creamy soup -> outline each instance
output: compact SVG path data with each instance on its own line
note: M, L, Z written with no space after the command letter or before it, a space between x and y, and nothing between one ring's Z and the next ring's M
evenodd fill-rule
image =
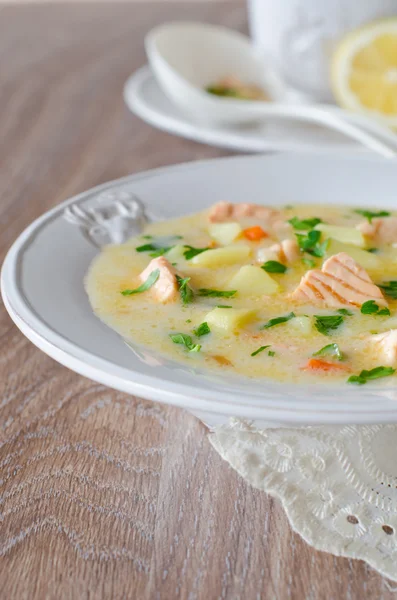
M125 339L197 368L234 373L253 378L267 378L284 381L362 384L393 375L397 356L397 214L377 209L358 210L343 206L299 205L276 209L249 204L221 203L204 212L148 225L143 234L121 245L106 247L92 264L86 278L86 287L90 302L96 315Z

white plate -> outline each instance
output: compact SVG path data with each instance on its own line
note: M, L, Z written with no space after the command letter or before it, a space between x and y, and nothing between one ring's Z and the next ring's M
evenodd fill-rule
M397 163L376 158L279 154L264 156L237 157L180 165L151 171L106 184L77 196L46 213L26 229L13 245L6 258L1 274L2 292L6 308L21 331L36 345L59 362L85 376L121 391L187 408L211 424L224 420L230 415L270 422L297 424L328 423L365 423L397 421L397 389L390 381L358 387L347 385L323 386L319 385L299 386L232 376L216 376L174 362L138 345L130 349L119 336L99 321L91 311L83 286L83 277L100 244L119 239L123 229L139 229L141 215L138 198L151 219L164 219L203 209L223 198L234 202L247 201L277 205L320 202L367 206L396 207Z
M362 154L370 153L367 149L337 133L324 128L297 122L296 123L277 121L270 122L261 126L247 126L222 128L193 122L171 103L159 86L149 67L145 66L138 70L127 80L124 90L124 99L130 110L142 119L154 127L185 138L215 146L243 152L288 151L308 151L313 150L325 152L334 150Z

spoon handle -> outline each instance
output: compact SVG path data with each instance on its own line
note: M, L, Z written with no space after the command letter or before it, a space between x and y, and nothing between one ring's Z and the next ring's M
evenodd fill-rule
M373 119L351 112L351 113L337 107L325 105L310 106L298 105L291 110L293 106L289 106L291 118L300 119L323 125L331 129L338 131L359 142L381 155L388 158L396 158L397 154L397 136L389 129L379 124Z

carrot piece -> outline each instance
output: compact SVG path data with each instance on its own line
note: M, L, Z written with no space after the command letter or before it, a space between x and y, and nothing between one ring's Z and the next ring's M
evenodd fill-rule
M328 372L334 370L345 371L349 371L351 370L349 366L342 364L333 363L324 361L319 359L311 358L303 369L303 370L318 371Z
M243 230L242 235L247 239L251 241L258 241L269 236L268 235L260 226L253 226Z

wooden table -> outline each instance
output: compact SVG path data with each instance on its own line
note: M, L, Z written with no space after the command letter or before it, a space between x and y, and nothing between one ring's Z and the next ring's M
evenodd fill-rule
M0 597L6 599L83 599L186 600L331 599L395 598L388 583L361 562L344 559L311 550L290 528L279 502L247 486L214 452L207 440L205 427L183 411L140 400L104 388L65 369L33 347L17 330L0 306L0 555ZM245 6L242 2L110 4L3 7L0 13L0 246L1 258L17 235L39 214L71 195L102 182L150 167L223 155L221 151L158 132L131 115L123 104L122 87L128 75L144 63L143 34L162 21L180 18L210 21L246 30Z

